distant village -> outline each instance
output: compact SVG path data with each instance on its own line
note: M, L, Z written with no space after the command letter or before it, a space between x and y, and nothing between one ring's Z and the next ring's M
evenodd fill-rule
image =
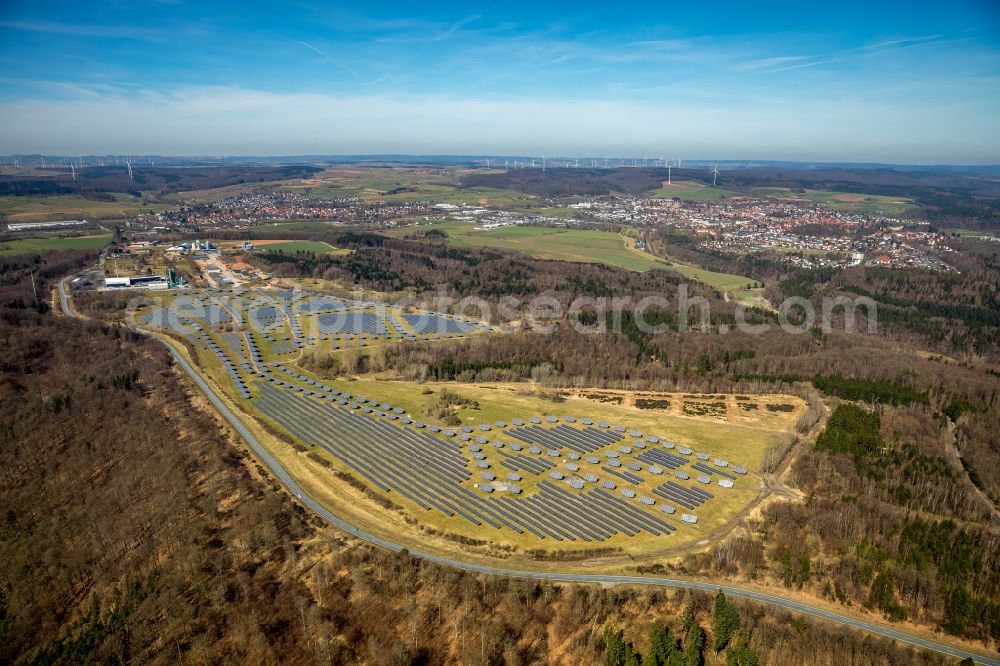
M942 241L944 237L910 221L884 215L833 210L818 203L761 197L738 197L694 201L666 198L619 196L595 197L570 203L545 202L545 214L532 212L531 208L497 207L484 200L474 204L421 201L367 201L356 197L314 198L302 194L278 191L237 195L216 201L179 206L167 211L137 217L128 224L134 237L154 236L160 232L210 233L214 229L243 228L296 220L315 220L338 224L367 224L386 227L417 226L448 221L468 222L482 231L520 224L599 227L603 225L670 226L694 235L704 249L728 253L748 253L766 250L778 252L788 264L804 268L843 267L855 265L922 268L939 271L954 271L946 257L952 250ZM170 249L180 255L205 253L204 247L181 245ZM646 249L641 239L635 247Z

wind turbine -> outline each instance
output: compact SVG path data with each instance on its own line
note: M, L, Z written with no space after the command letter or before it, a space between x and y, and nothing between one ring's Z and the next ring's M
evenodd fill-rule
M544 173L546 170L546 158L544 155L542 158L542 169Z
M70 165L72 177L73 181L76 181L75 170L75 168L71 161Z
M717 177L719 174L718 166L716 164L715 166L711 173L713 174L713 187L717 186L716 185L716 181Z
M668 161L667 165L668 171L668 185L672 184L671 177L671 170L672 166Z
M132 165L130 161L126 161L126 164L130 180L133 180Z

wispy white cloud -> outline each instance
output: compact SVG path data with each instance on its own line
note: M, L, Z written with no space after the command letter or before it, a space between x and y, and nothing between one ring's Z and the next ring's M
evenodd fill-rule
M481 15L475 14L477 15L472 15L453 23L445 30L431 37L429 41L434 42L440 42L451 38L468 25L479 19Z
M809 58L809 56L799 55L793 56L777 56L757 58L738 63L737 67L741 69L752 70L763 70L790 65L794 63L798 63Z
M336 66L350 73L356 77L362 78L362 76L359 72L329 55L328 53L309 43L301 40L291 40L296 43L318 54Z
M839 63L855 59L866 58L900 50L941 45L957 41L937 34L887 39L857 46L838 49L823 53L793 55L773 56L753 59L739 64L739 68L756 71L761 74L769 74Z
M842 61L844 58L829 58L812 60L806 62L800 62L796 64L792 64L778 67L773 67L768 69L760 70L759 73L766 74L782 72L808 68L830 64Z
M87 37L116 38L145 41L165 41L169 36L168 31L159 29L127 26L72 24L40 21L0 21L0 29L23 31L59 35Z

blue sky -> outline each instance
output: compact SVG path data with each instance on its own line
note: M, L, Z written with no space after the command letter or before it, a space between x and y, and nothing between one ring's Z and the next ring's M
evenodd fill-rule
M562 2L447 3L228 3L136 2L3 2L0 6L0 152L185 154L222 155L391 153L442 154L626 155L694 159L778 159L936 163L1000 163L1000 4L996 0L892 3L719 3L603 3L598 9Z

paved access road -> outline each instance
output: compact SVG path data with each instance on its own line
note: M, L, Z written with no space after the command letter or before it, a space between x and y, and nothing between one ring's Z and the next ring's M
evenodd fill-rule
M850 627L960 659L970 657L977 663L989 666L1000 666L1000 658L989 657L925 639L900 631L781 597L748 589L706 581L659 577L543 572L497 568L468 563L414 550L407 549L412 556L438 564L472 572L526 579L578 583L643 585L693 589L711 592L721 590L727 595L757 601ZM339 518L307 494L246 427L240 418L228 408L190 363L171 346L164 342L176 361L187 373L198 387L268 467L300 501L329 523L365 541L396 552L404 550L403 546L369 533ZM66 279L59 283L59 295L61 307L67 316L79 317L67 299Z

